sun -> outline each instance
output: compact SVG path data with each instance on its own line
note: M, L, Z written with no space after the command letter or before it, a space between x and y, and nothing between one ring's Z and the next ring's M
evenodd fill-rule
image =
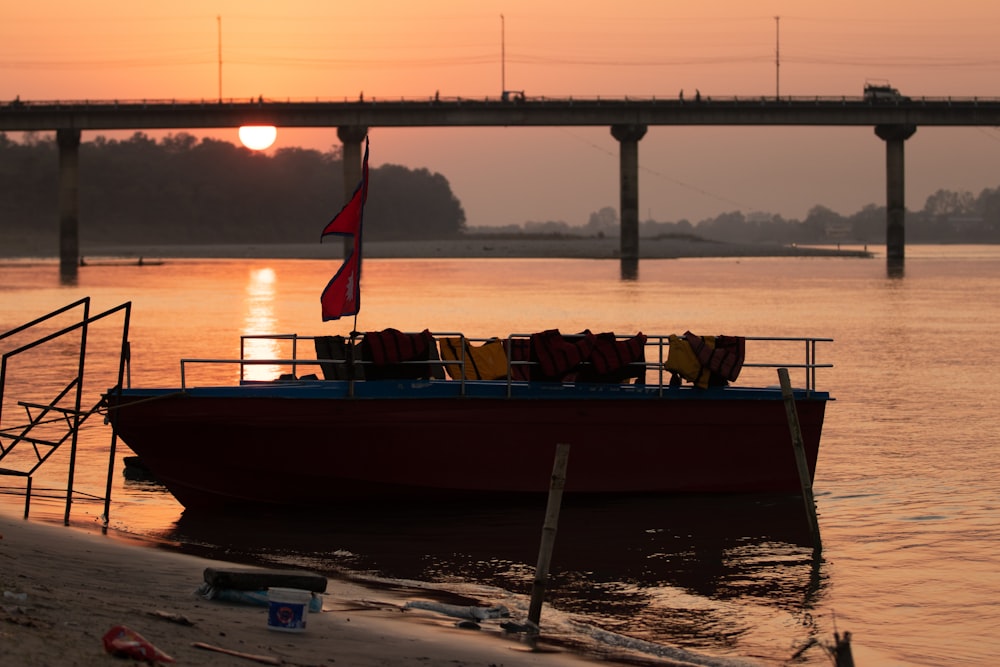
M265 150L275 142L277 131L275 126L241 126L238 132L241 143L246 147L252 150Z

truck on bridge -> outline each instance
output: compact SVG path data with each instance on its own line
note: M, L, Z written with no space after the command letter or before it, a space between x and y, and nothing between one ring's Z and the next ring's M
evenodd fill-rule
M909 101L910 98L902 95L899 90L891 86L887 80L866 80L864 87L863 96L866 101L873 102L898 102Z

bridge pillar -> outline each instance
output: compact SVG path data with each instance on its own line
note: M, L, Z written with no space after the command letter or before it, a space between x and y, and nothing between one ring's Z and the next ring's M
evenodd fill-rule
M349 200L361 179L362 159L362 151L361 144L368 132L368 128L364 126L338 126L337 131L338 137L342 143L344 202Z
M342 156L344 199L345 204L349 201L362 177L362 155L361 144L368 132L368 128L364 126L338 126L337 131L338 137L342 143ZM353 240L349 237L343 237L343 255L346 259L353 250Z
M905 207L904 144L916 131L916 126L907 124L896 124L892 125L875 125L875 134L886 143L886 175L887 195L886 204L887 212L886 245L887 266L891 274L901 272L905 255Z
M638 143L647 132L647 126L638 124L611 125L611 134L620 144L620 246L623 277L636 277L639 255L639 239L638 226L639 216L638 193Z
M79 168L79 149L82 132L78 129L58 129L56 138L59 151L58 200L59 222L59 253L61 274L76 274L79 263L78 196Z

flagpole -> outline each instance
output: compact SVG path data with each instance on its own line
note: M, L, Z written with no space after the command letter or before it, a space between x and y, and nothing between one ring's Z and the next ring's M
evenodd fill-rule
M361 181L344 206L324 228L320 236L320 240L330 234L340 235L352 240L352 248L349 252L345 246L344 263L327 284L320 297L323 321L339 318L346 315L354 315L354 327L357 328L357 316L360 309L360 289L362 257L361 249L363 232L362 223L368 184L368 141L365 135L365 151L362 163Z

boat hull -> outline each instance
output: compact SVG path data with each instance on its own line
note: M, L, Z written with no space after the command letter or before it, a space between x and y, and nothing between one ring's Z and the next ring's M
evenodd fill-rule
M557 443L571 445L565 492L570 494L796 493L802 490L781 390L693 389L592 388L577 390L558 385L505 396L504 384L476 394L474 386L463 387L463 396L444 394L435 383L368 382L348 388L346 383L318 383L312 386L128 390L107 396L116 433L186 508L214 508L244 505L323 507L354 500L396 501L547 493ZM810 476L814 475L828 394L796 392L795 403ZM439 383L451 393L457 383Z

